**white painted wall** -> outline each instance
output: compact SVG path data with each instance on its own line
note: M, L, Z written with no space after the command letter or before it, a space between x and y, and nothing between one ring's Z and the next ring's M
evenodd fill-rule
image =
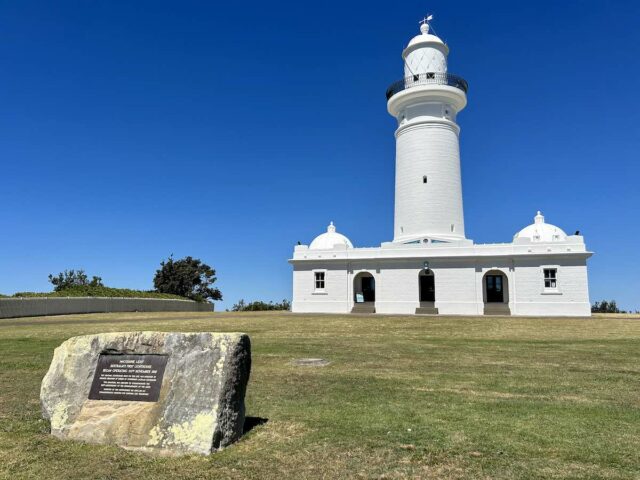
M538 258L519 259L515 261L515 278L517 298L515 300L513 310L518 315L556 315L591 316L586 261L570 257L560 260L549 258L542 261ZM558 286L557 291L546 291L544 287L543 271L545 267L558 269Z
M412 123L399 127L396 136L396 163L394 241L399 242L424 237L465 238L464 226L461 179L458 128L454 122L439 118L421 118L420 113L415 112L417 116L412 119ZM423 183L425 175L428 183Z
M349 299L349 292L351 288L349 284L349 278L346 267L346 262L326 263L308 262L299 266L294 267L293 280L293 292L292 311L299 312L345 313L351 311ZM315 289L315 271L325 271L325 291L319 291Z
M508 287L507 299L512 315L551 316L590 316L590 310L587 283L586 256L546 256L536 255L529 258L523 257L465 258L437 258L428 260L435 277L435 306L442 315L482 315L484 311L483 283L485 273L498 269L507 277ZM423 266L423 259L416 258L392 259L354 259L350 261L317 261L295 262L293 275L294 295L292 311L300 312L349 313L353 307L353 282L356 275L363 271L370 272L376 280L376 313L395 314L414 314L419 305L419 283L418 276ZM551 293L545 290L542 269L546 266L558 269L558 291ZM324 292L314 292L314 273L317 269L326 271Z

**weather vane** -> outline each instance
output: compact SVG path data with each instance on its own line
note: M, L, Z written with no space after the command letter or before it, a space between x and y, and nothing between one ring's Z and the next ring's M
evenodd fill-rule
M421 25L420 29L422 33L427 34L429 31L429 26L430 28L429 22L433 19L433 15L430 14L422 19L419 23Z

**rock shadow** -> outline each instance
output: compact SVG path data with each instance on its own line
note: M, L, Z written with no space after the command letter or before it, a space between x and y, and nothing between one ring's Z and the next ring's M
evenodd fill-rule
M243 429L243 434L246 434L256 427L264 424L268 422L268 418L246 416Z

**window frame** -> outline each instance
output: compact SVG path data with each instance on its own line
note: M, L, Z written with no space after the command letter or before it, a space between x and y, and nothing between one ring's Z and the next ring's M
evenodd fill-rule
M560 274L559 276L560 269L558 265L542 265L540 269L542 280L542 294L560 294L562 293L559 286L560 284ZM548 271L553 271L553 273L549 276L545 273ZM549 283L549 286L546 285Z
M327 271L326 269L318 269L313 271L313 293L326 293ZM318 287L319 282L321 281L322 287ZM323 275L321 279L317 279L319 275Z

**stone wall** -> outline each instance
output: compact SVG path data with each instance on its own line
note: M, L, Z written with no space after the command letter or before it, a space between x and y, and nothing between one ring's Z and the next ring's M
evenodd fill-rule
M188 300L143 298L73 297L41 297L37 298L0 298L0 318L7 318L37 316L94 313L129 312L141 311L139 312L197 312L202 311L211 312L214 308L213 304L196 302Z

